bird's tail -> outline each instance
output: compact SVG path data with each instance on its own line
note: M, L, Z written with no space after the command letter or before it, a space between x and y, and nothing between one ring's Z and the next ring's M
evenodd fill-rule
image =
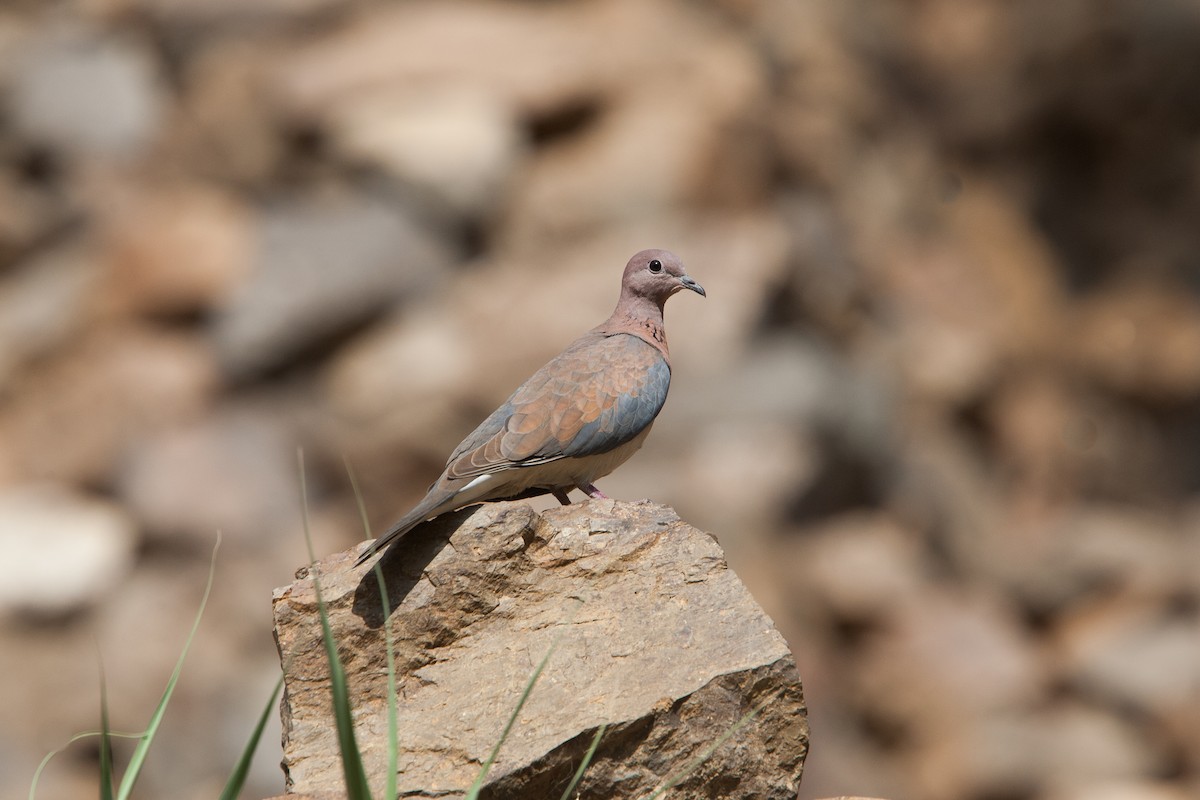
M356 560L355 567L359 566L376 554L387 548L423 522L437 515L453 509L445 507L449 501L452 501L457 492L453 490L445 490L439 493L435 490L425 497L421 502L370 544Z

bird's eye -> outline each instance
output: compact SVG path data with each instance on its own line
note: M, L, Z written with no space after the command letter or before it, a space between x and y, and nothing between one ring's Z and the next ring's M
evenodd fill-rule
M649 262L648 267L649 271L656 274L661 272L663 267L661 261L654 259Z

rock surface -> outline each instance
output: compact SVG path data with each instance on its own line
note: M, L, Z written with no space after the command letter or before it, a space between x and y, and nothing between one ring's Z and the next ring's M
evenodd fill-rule
M795 798L807 749L806 711L793 658L781 635L728 566L717 542L660 505L602 500L537 512L524 503L494 503L455 513L412 533L403 549L383 557L399 687L400 797L453 794L469 787L544 654L555 648L488 777L487 798L555 797L564 789L601 723L610 725L578 793L585 798L642 797L682 768L757 705L764 709L678 786L678 797ZM320 795L343 786L312 576L308 574L274 596L275 629L288 679L283 709L286 770L291 791ZM321 561L322 588L350 684L359 741L373 785L381 785L386 764L387 709L384 619L376 579L366 568L350 569L358 548Z
M0 586L0 616L23 611L45 618L68 614L97 600L125 577L133 565L137 534L133 519L120 508L110 503L82 495L54 483L0 488L0 558L4 563L23 565L10 573Z

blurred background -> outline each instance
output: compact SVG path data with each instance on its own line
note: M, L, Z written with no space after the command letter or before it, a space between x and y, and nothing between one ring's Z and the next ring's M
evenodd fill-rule
M537 366L612 310L624 261L644 246L676 250L709 295L676 297L667 309L676 383L645 450L601 485L612 497L659 500L719 538L735 568L792 644L811 707L812 743L802 797L860 794L907 800L1183 800L1200 794L1200 4L1183 0L609 0L502 2L338 0L7 0L0 9L0 564L0 796L22 797L41 755L98 722L98 649L115 728L140 730L158 699L200 600L216 530L223 531L214 594L139 790L140 797L207 798L218 793L277 677L270 597L304 563L295 450L305 450L317 551L331 554L362 538L343 460L354 465L377 531L419 498L455 443ZM95 796L97 747L83 742L56 759L40 786L43 799ZM274 721L246 797L282 791Z

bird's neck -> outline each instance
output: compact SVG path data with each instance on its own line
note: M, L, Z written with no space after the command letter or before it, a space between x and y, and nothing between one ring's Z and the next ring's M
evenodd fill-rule
M610 318L596 328L596 332L608 335L626 333L642 339L660 351L666 359L669 355L662 304L648 298L629 295L623 295Z

